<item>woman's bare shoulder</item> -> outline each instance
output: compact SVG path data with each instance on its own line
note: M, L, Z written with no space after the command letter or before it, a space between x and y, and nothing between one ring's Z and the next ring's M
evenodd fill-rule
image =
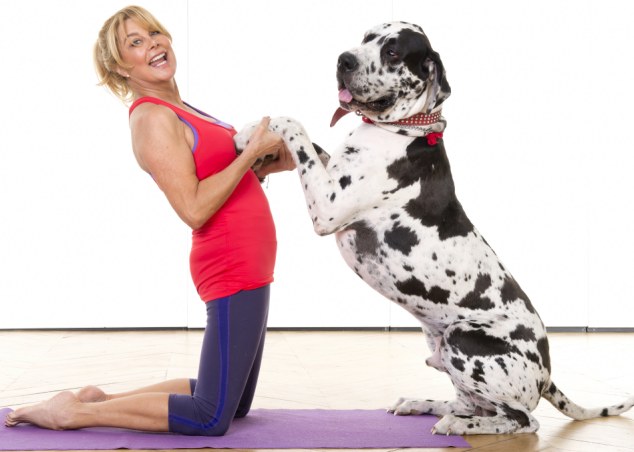
M166 106L149 102L145 102L137 106L130 115L130 125L134 133L135 129L139 130L157 128L161 129L168 125L175 125L179 123L178 117L175 112Z
M132 113L130 117L130 124L132 139L132 148L138 163L143 169L156 177L167 168L175 166L177 162L184 159L183 163L189 170L191 155L184 133L182 124L175 112L166 106L149 103L145 103L138 106Z

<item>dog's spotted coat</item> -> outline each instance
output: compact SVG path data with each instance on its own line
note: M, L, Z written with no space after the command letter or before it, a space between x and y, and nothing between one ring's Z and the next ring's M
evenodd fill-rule
M361 46L342 54L337 64L341 106L346 111L356 111L370 120L355 128L332 158L311 143L300 123L288 118L273 119L271 127L282 135L295 157L314 229L319 235L334 234L345 261L364 281L386 297L403 307L420 321L433 354L426 364L448 374L457 392L455 401L399 399L389 410L399 415L427 413L443 416L433 431L445 434L471 434L535 432L539 422L530 414L543 396L564 414L577 419L620 414L634 406L634 397L617 406L585 409L573 403L552 383L548 341L545 328L531 301L470 221L456 196L450 168L442 139L428 140L430 134L444 131L445 119L426 126L403 126L393 123L420 113L437 113L450 92L442 62L419 26L399 22L383 24L367 32ZM248 127L236 137L237 148L244 148L254 127Z

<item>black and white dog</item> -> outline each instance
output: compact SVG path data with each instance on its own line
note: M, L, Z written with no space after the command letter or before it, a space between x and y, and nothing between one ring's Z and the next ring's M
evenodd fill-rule
M443 416L433 429L440 434L487 434L537 431L539 424L531 414L542 396L564 414L576 419L620 414L634 406L634 397L617 406L585 409L572 402L552 383L548 341L544 325L528 297L470 221L457 198L442 135L446 123L440 111L450 92L443 65L420 26L395 21L368 30L361 45L339 56L337 74L340 106L332 122L348 111L355 111L365 119L349 136L332 158L312 144L300 123L288 118L275 118L270 127L282 135L295 158L315 230L319 235L334 234L345 261L364 281L386 297L403 307L420 321L433 353L426 364L448 374L458 395L453 401L399 399L389 410L399 415L428 413ZM237 147L243 150L254 127L248 127L236 136Z

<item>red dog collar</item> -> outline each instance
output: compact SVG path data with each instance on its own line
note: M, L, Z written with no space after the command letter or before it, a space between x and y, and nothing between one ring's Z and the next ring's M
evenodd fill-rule
M410 117L394 122L382 123L397 126L401 125L404 126L422 126L434 124L441 118L441 111L431 114L420 113ZM425 136L429 145L434 147L443 136L443 132L431 132ZM361 116L364 123L373 124L375 122L365 116Z
M419 113L407 118L402 119L398 121L383 123L386 124L393 125L400 126L398 125L411 126L422 126L434 124L440 120L442 111L440 110L436 112L431 114ZM364 116L362 118L364 122L372 124L375 122Z

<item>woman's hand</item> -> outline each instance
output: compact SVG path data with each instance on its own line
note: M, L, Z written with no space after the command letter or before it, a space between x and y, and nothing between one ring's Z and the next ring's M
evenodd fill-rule
M258 159L263 159L267 155L277 156L282 148L284 147L284 143L281 137L273 132L269 131L270 117L264 117L255 129L246 147L242 152L241 155L251 160L253 165Z
M257 170L255 172L258 178L262 179L268 175L273 173L292 170L296 168L296 165L289 150L284 142L282 142L282 147L278 153L278 158L272 161L268 161Z

